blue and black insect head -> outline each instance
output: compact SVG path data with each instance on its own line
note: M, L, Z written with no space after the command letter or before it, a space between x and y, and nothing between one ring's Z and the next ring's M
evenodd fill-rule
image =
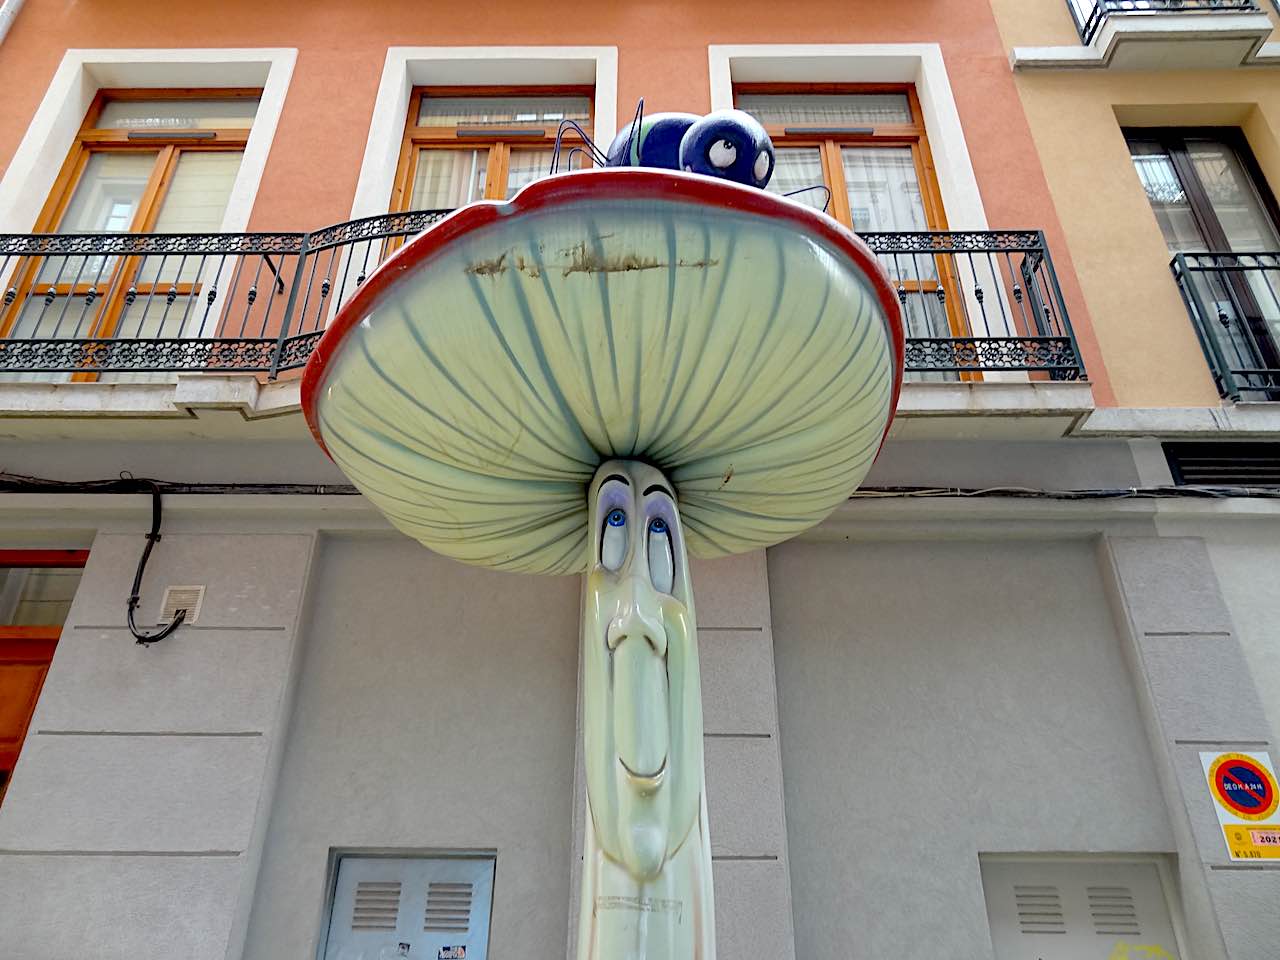
M762 189L766 187L774 171L775 157L773 145L763 126L749 114L738 110L722 110L703 116L681 113L662 113L646 116L640 115L617 135L607 151L607 166L633 166L680 170L719 178Z

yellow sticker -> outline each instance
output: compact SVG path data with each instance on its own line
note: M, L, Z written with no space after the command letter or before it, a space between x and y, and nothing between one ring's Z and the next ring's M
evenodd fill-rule
M1109 956L1108 960L1176 960L1175 956L1163 947L1157 944L1130 944L1124 941L1119 941Z
M1242 824L1226 824L1223 828L1228 848L1233 859L1275 859L1280 860L1280 826L1274 825L1255 826Z

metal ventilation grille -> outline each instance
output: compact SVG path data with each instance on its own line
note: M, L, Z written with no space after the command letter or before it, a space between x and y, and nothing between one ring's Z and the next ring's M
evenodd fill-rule
M1179 442L1162 444L1176 485L1232 486L1280 486L1280 443L1208 443Z
M1130 888L1122 886L1089 886L1087 890L1090 911L1095 932L1102 935L1120 935L1141 936L1141 930L1138 920L1133 894Z
M473 883L439 882L430 882L428 889L423 928L425 932L437 932L468 933L472 907Z
M184 624L191 625L198 621L203 602L206 586L168 586L165 591L157 624L167 624L175 620L178 610L185 610Z
M1066 934L1066 925L1059 891L1056 886L1046 885L1015 885L1014 890L1019 927L1023 934Z
M351 925L351 930L380 931L395 931L397 924L402 884L398 881L360 881L356 887Z

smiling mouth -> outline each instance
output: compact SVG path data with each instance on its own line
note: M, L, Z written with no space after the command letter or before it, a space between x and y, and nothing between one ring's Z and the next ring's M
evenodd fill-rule
M633 770L619 757L618 761L630 781L643 789L656 789L663 781L667 767L667 759L665 756L658 770L651 773L639 773Z

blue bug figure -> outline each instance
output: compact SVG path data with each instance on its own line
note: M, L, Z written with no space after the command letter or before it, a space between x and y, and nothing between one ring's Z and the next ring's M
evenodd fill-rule
M700 117L691 114L663 113L638 117L615 138L607 153L608 166L638 166L680 170L719 178L762 189L766 187L774 170L775 158L773 145L763 126L749 114L736 110L722 110Z

